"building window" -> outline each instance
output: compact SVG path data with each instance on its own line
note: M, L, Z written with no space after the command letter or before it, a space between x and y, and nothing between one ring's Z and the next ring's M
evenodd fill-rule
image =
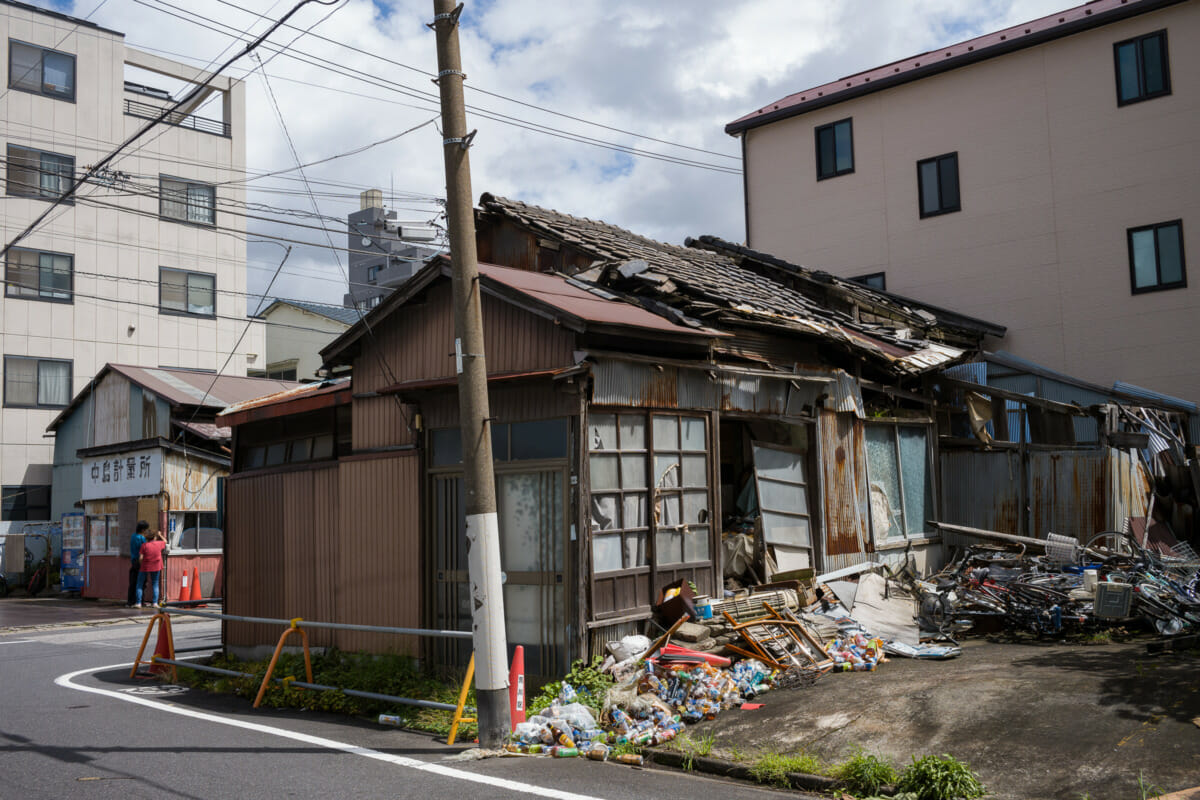
M5 355L4 360L4 406L9 407L42 408L61 408L68 405L71 399L72 361L66 360L44 359Z
M0 521L45 521L50 519L51 505L50 499L51 485L13 485L2 487L2 505L0 505Z
M854 172L852 125L851 119L846 119L816 128L817 179L820 180Z
M1127 233L1132 289L1134 293L1186 287L1186 278L1181 219L1169 222L1129 229Z
M934 516L933 483L928 426L883 424L869 424L864 428L870 498L869 504L872 530L876 542L926 536L926 519Z
M127 530L122 538L117 515L98 515L87 517L89 543L88 550L90 554L109 552L128 554L130 534Z
M211 317L215 316L215 275L164 268L160 268L160 311Z
M211 185L163 176L160 176L160 214L163 218L204 225L215 225L215 187Z
M73 55L15 41L10 39L9 78L9 87L72 101L75 95L75 59Z
M886 291L886 281L884 272L878 272L858 276L850 278L850 280L876 290L882 291Z
M373 283L376 281L379 272L382 267L379 265L376 265L368 267L367 272L367 278L368 282Z
M74 158L62 155L9 144L7 148L7 165L6 194L11 195L54 199L63 196L71 186L74 179Z
M72 298L73 274L73 259L71 255L14 248L7 254L5 268L6 296L25 299L70 302Z
M1119 42L1114 45L1117 97L1119 106L1169 94L1171 93L1168 63L1166 30Z
M961 210L959 191L959 183L957 153L950 153L918 162L919 197L921 218L957 211Z
M184 512L172 513L170 521L170 535L168 541L172 554L204 552L220 552L223 547L223 531L216 511L204 512Z

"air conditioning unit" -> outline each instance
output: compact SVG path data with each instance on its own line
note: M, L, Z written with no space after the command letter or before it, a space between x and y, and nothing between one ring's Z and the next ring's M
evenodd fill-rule
M1132 585L1105 581L1098 584L1093 607L1093 614L1099 618L1121 618L1128 617L1131 609L1133 589Z

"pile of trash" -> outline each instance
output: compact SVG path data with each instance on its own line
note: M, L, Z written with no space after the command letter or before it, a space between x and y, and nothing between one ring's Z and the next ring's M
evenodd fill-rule
M720 712L743 704L770 688L777 671L754 659L746 659L724 668L700 657L664 664L657 660L669 654L657 649L635 672L607 691L599 721L587 706L578 702L577 690L565 683L552 704L516 727L506 750L512 753L549 755L555 757L582 757L602 761L612 759L621 763L640 764L643 758L635 753L612 754L613 745L654 746L671 740L684 730L685 724L714 719ZM676 648L677 657L684 648Z

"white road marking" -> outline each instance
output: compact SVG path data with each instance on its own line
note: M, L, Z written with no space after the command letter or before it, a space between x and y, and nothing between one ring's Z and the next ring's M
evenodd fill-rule
M135 695L74 683L73 679L79 676L112 669L129 668L132 664L124 663L80 670L56 677L55 683L69 689L96 694L153 708L157 710L192 718L294 740L316 746L360 756L449 778L467 781L519 793L558 800L600 800L598 798L501 778L477 774L437 764L385 753L372 749L276 727L229 718L153 701Z
M29 643L37 641L35 640L0 640L0 644L6 644Z

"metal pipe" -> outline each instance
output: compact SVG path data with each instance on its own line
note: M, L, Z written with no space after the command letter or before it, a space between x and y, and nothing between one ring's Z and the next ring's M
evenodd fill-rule
M464 631L433 630L320 622L298 620L296 624L308 628L319 628L339 630L348 630L365 632L461 639L472 639L473 633ZM214 612L206 612L180 608L169 608L170 613L238 622L286 625L291 625L294 620L238 616Z

